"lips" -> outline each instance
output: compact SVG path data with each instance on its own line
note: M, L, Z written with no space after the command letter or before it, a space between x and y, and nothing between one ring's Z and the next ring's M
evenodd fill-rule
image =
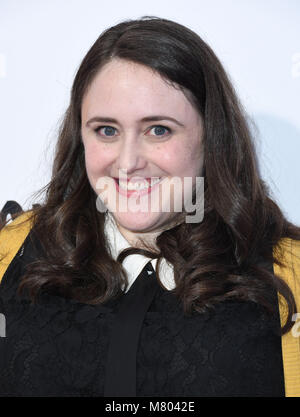
M115 181L118 192L122 194L123 195L129 196L136 193L140 195L148 194L153 188L161 182L162 178L163 177L159 177L141 178L139 179L135 177L134 180L131 181L127 179L127 181L121 179L121 185L119 178L113 177ZM145 180L147 181L148 185L146 186Z
M151 187L155 185L157 183L161 181L162 177L158 177L140 178L135 177L131 179L126 179L114 177L114 179L118 186L119 186L121 181L121 186L123 186L123 188L128 188L131 190L143 188L147 185L147 187Z
M161 179L161 177L157 177L141 178L135 177L131 179L129 178L127 178L121 179L123 183L124 182L127 181L127 183L130 182L134 184L134 183L138 183L141 182L141 183L146 180L149 184L151 184L151 180L154 181L158 180L156 179ZM120 181L120 178L116 177L113 177L116 182L119 183Z

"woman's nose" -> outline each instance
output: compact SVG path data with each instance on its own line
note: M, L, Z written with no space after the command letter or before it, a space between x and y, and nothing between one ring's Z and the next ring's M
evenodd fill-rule
M125 138L122 142L122 144L119 149L118 162L119 169L121 169L127 172L127 176L139 169L141 169L145 166L146 162L146 158L144 152L143 154L142 146L138 139L132 136Z

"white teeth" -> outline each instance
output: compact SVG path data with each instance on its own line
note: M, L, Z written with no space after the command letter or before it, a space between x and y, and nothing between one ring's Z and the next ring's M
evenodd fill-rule
M119 187L125 190L141 190L149 188L149 187L154 185L160 181L160 178L155 178L157 179L151 179L151 186L147 180L143 182L137 182L133 183L129 182L123 182L119 181Z
M120 188L127 190L140 190L144 189L149 188L149 184L141 183L122 183L120 182L119 184Z

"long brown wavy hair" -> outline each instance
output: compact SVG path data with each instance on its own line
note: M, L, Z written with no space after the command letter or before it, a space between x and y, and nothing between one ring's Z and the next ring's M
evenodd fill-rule
M158 260L156 272L159 280L159 264L163 257L174 266L176 288L172 291L182 303L184 312L203 311L224 300L235 299L250 301L263 305L269 312L275 312L274 289L283 296L289 308L287 321L282 330L286 333L292 326L291 315L297 311L292 292L282 279L267 268L266 264L273 264L272 249L284 237L300 240L300 229L288 221L271 197L267 186L261 177L249 122L231 83L220 62L210 47L195 33L186 27L172 21L146 15L140 19L124 21L104 31L95 42L84 58L77 72L71 91L70 103L61 126L56 147L51 180L41 191L45 192L45 203L33 208L34 232L43 250L40 258L29 265L19 287L20 292L26 289L33 301L41 290L53 291L57 294L91 304L104 303L122 293L122 285L127 286L127 277L121 261L128 255L136 252ZM122 252L117 260L113 260L104 232L105 213L98 211L96 207L97 196L87 178L81 134L81 106L84 95L99 70L114 57L142 64L153 69L167 81L187 92L191 100L198 110L204 122L204 163L203 167L204 187L204 220L198 223L183 223L162 232L156 239L157 251L139 248L129 248ZM279 258L273 261L280 265Z

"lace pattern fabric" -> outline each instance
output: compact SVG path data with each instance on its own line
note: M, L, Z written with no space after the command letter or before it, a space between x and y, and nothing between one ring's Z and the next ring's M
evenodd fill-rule
M266 316L261 308L253 303L233 301L216 305L215 309L202 314L194 314L189 317L184 316L179 304L171 293L159 288L145 316L139 338L136 360L136 396L214 396L284 396L284 384L279 323L277 319ZM18 281L27 263L36 256L28 238L25 243L23 257L16 256L3 278L0 288L0 307L6 318L6 338L0 338L0 396L103 396L109 341L119 300L103 305L90 305L44 293L36 306L16 295Z

